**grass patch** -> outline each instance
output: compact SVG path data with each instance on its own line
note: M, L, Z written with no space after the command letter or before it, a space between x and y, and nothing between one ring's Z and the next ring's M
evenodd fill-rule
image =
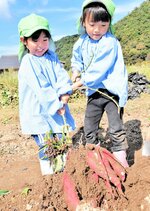
M1 74L0 75L0 107L3 107L11 105L13 106L18 105L18 72L13 70L10 70Z
M150 80L150 62L144 62L142 63L129 66L127 66L128 73L137 72L140 74L145 75L148 80Z
M7 106L11 106L14 107L18 106L18 71L17 71L10 69L10 70L1 74L0 75L0 107L3 108ZM143 62L143 63L127 66L128 73L135 72L139 72L137 73L145 75L148 80L150 80L150 72L149 70L150 66L150 62ZM79 100L84 99L84 95L79 92L76 92L71 96L70 100L72 103L76 101L77 99ZM71 71L69 71L69 74L71 78Z

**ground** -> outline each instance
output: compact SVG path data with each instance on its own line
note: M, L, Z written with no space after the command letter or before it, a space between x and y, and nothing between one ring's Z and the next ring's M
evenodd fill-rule
M80 192L80 203L77 210L85 211L99 210L108 211L137 211L142 210L146 211L150 210L150 156L142 156L143 142L146 141L150 141L150 94L142 94L140 97L133 100L129 100L125 108L124 122L127 133L127 139L129 144L128 157L128 162L130 166L127 170L126 175L126 179L123 183L124 195L111 196L107 193L107 189L102 181L98 183L92 182L87 178L85 156L86 150L82 145L77 149L72 150L70 154L70 158L67 162L65 170L70 173L72 181L78 190L78 195ZM68 207L62 185L64 174L64 172L52 175L46 176L41 175L37 153L38 149L33 139L29 136L25 136L21 134L17 109L4 108L0 110L0 177L0 190L9 190L10 192L6 195L0 197L0 211L22 211L29 210L36 211L49 210L54 211L75 210ZM82 103L78 101L69 104L77 124L77 129L71 136L81 139L85 105L85 99ZM105 137L107 128L107 119L104 114L100 127L101 128L100 133L103 147L105 145L105 140L108 145L110 141ZM90 208L95 206L90 204L96 196L99 201L99 208Z

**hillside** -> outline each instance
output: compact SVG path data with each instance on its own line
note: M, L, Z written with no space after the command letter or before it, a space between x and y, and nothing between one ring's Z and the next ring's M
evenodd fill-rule
M114 25L115 33L116 37L120 40L122 46L125 62L127 64L133 64L147 60L150 60L150 41L149 43L150 37L150 14L149 10L150 6L150 1L146 0L146 1L142 3L140 7L134 9L131 13L121 20L115 24ZM56 49L56 51L61 61L65 62L65 67L68 71L70 67L70 62L73 44L77 40L78 36L79 35L71 35L73 36L68 36L64 37L56 42L57 51Z
M56 43L56 51L59 57L62 62L65 62L65 65L64 65L67 70L69 70L70 66L70 62L72 53L72 49L73 45L78 38L80 36L76 35L71 35L73 36L68 36L64 37L57 41L56 41L55 45Z
M150 60L150 9L150 0L146 0L139 8L135 8L134 11L127 16L123 19L118 22L114 25L115 30L115 34L120 41L121 43L126 63L131 64L132 64L145 60Z

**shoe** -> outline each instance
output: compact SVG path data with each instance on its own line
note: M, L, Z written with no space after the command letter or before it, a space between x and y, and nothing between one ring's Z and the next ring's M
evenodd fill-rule
M128 163L126 159L126 151L124 150L119 151L113 152L114 157L119 161L124 168L128 168L129 167Z
M52 167L50 164L50 161L48 160L43 160L39 159L40 164L41 172L43 176L46 175L54 174Z

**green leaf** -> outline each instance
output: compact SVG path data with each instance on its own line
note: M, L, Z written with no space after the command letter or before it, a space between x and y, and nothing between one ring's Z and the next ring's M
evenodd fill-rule
M5 195L11 192L8 190L0 190L0 195Z
M28 187L25 187L21 193L22 195L26 195L26 196L30 193L28 192L32 190Z

